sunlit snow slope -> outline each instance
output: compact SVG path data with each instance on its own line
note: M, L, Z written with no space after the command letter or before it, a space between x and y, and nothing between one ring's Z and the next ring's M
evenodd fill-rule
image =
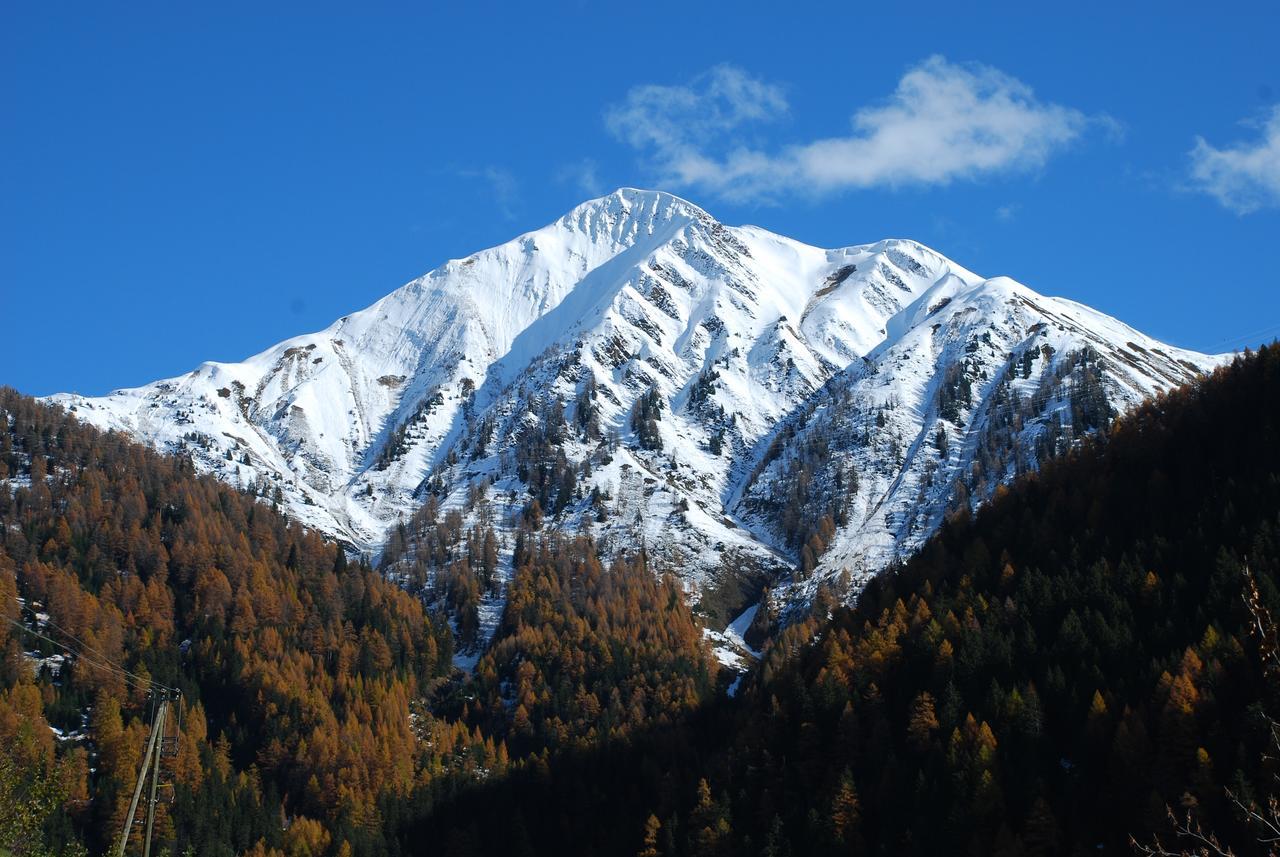
M537 495L551 526L593 532L606 547L646 547L697 591L746 575L755 585L799 566L791 591L809 593L820 579L860 579L916 545L958 504L979 502L1002 482L1159 389L1182 383L1221 359L1171 348L1081 305L1040 295L1007 278L986 279L913 242L899 239L826 251L753 227L725 227L696 206L665 193L624 189L574 209L551 225L439 268L320 332L293 338L239 364L207 363L186 375L98 398L52 397L98 426L125 430L165 451L188 450L201 469L279 500L297 518L361 549L377 550L390 526L407 517L429 490L455 506L480 485L508 521Z

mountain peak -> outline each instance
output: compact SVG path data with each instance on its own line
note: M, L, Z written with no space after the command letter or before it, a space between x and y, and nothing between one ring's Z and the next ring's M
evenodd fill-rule
M650 190L622 187L606 195L580 203L550 226L529 234L535 236L549 229L562 228L586 234L594 240L605 238L624 244L629 244L647 235L655 234L665 226L671 224L681 225L696 221L713 222L713 218L697 205L665 191Z
M930 533L982 449L991 476L964 489L978 499L1066 437L1056 414L1082 412L1099 419L1213 365L1216 360L1167 347L1084 307L1044 297L1006 278L985 279L913 240L897 238L828 251L754 227L725 226L695 204L663 191L624 187L581 204L548 225L443 265L318 333L293 338L240 363L205 364L187 375L98 399L58 397L90 422L131 432L163 450L189 453L200 468L247 489L278 497L296 518L363 548L377 549L391 525L410 516L428 489L450 508L473 508L468 491L485 484L498 521L513 522L533 495L555 526L591 532L612 544L661 544L692 591L715 585L730 567L756 568L761 579L792 561L807 535L782 522L832 518L839 533L822 537L830 552L822 566L874 570ZM991 434L1015 403L1023 432L1016 437ZM816 493L782 509L799 472ZM1106 402L1071 398L1077 390L1099 390ZM989 449L1010 450L1008 459L990 459Z
M623 208L678 210L693 213L701 217L711 217L704 209L692 202L677 195L664 190L639 188L628 186L620 186L610 193L580 203L574 210L586 207L606 207L619 206Z

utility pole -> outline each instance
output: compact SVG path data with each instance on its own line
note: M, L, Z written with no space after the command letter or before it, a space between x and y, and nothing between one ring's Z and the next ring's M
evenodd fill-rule
M165 724L169 703L167 696L162 702L157 714L157 718L153 727L160 735L159 744L154 755L154 760L145 828L144 849L144 857L150 857L154 821L156 805L156 796L157 788L160 777L160 768L164 738Z
M161 776L161 759L171 754L168 742L176 743L176 739L165 739L165 733L170 705L171 695L167 688L152 691L160 695L160 701L154 717L129 808L115 853L115 857L124 857L129 838L137 815L138 804L149 777L150 787L144 833L144 857L150 856L159 781Z

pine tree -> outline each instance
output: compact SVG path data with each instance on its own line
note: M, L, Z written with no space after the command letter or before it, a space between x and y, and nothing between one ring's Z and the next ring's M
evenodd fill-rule
M918 694L912 705L908 726L908 734L911 744L919 751L926 750L931 741L933 733L939 728L939 722L936 715L933 696L925 691Z
M840 778L839 786L832 800L830 821L833 838L840 843L849 843L853 841L860 816L860 806L851 771L846 767Z
M764 857L791 857L792 851L790 842L786 834L784 824L781 817L775 814L770 825L763 852Z
M658 848L658 842L661 829L661 824L656 815L650 814L644 825L644 835L641 848L637 853L637 857L661 857L661 853Z

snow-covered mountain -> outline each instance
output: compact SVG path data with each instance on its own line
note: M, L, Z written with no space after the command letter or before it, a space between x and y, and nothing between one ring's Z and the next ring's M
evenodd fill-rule
M320 332L290 339L239 364L207 363L186 375L93 399L64 394L52 398L99 426L127 431L165 451L188 450L201 469L278 499L294 516L361 549L371 550L431 492L457 508L484 492L501 526L537 503L547 524L595 534L605 545L639 546L666 563L717 613L711 592L730 610L750 590L800 565L791 590L801 594L849 569L854 582L919 544L953 506L986 498L998 484L1157 390L1183 383L1221 359L1171 348L1078 303L1044 297L1007 278L986 279L914 242L899 239L826 251L753 227L723 226L700 208L666 193L622 189L500 246L448 263Z

